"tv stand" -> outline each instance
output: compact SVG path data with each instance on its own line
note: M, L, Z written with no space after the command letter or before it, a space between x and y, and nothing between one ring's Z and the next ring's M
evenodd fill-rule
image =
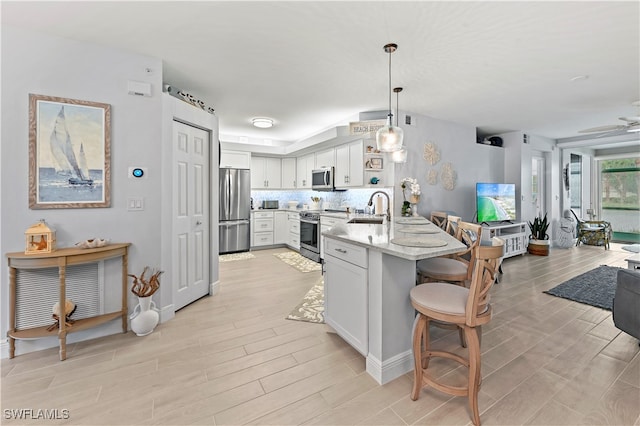
M527 249L527 233L526 222L513 223L509 221L490 223L485 222L481 223L482 229L481 240L486 243L490 242L492 237L499 237L505 241L505 258L526 253Z

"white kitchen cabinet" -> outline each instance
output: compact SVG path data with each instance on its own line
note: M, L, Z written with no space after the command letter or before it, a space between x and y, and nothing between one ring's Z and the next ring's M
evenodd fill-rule
M268 246L274 244L274 212L270 211L253 211L253 225L252 229L253 243L253 247Z
M280 158L266 157L254 157L251 158L251 187L254 189L281 189L281 162Z
M323 233L329 230L337 224L346 224L348 220L347 218L340 218L332 216L320 215L320 221L321 233ZM325 238L321 234L320 242L320 258L324 260L325 248Z
M249 152L226 150L221 150L220 161L220 168L230 168L249 169L251 164L251 153Z
M329 148L331 149L315 152L315 169L334 167L335 165L335 148Z
M288 213L285 211L275 211L274 214L274 244L285 244L288 242L289 232Z
M340 336L364 356L368 356L368 282L367 249L332 239L327 239L325 258L325 285L324 289L325 301L324 322L332 327Z
M296 177L297 175L296 183L298 189L311 189L312 184L311 177L311 173L315 166L315 155L312 153L307 155L297 158L296 169Z
M295 212L287 212L289 232L287 244L290 248L300 251L300 218L299 213Z
M336 147L335 180L335 186L338 188L363 187L364 160L363 145L363 139Z
M296 175L296 166L297 158L282 158L281 163L282 168L282 172L281 187L284 189L295 189L297 176Z

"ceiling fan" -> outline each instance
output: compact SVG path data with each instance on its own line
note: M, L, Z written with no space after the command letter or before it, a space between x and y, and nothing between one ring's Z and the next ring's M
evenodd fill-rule
M610 125L600 126L592 128L581 130L577 133L610 132L626 131L629 132L640 132L640 116L636 116L634 117L619 117L619 120L624 121L625 124ZM632 105L640 107L640 101L635 101Z

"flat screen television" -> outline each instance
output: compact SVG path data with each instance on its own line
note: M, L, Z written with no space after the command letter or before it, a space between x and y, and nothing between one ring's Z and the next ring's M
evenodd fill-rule
M477 218L478 223L489 222L512 221L516 220L516 207L515 184L503 183L476 183L476 196Z

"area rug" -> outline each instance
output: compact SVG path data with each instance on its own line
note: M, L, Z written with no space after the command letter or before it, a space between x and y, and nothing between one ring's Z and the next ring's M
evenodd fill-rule
M219 261L222 262L226 262L233 261L250 259L255 257L252 253L248 252L243 252L239 253L235 253L225 254L219 256Z
M622 249L627 251L636 253L640 253L640 244L633 244L631 245L623 246Z
M321 264L317 263L306 258L302 256L298 253L293 251L288 251L290 252L278 253L273 254L284 262L296 268L301 272L305 272L321 271Z
M304 297L300 304L293 309L286 319L309 322L316 323L324 323L324 284L322 279L312 287Z
M613 300L617 283L616 284L617 273L621 268L602 265L592 270L577 276L545 292L545 293L608 310L612 311Z

